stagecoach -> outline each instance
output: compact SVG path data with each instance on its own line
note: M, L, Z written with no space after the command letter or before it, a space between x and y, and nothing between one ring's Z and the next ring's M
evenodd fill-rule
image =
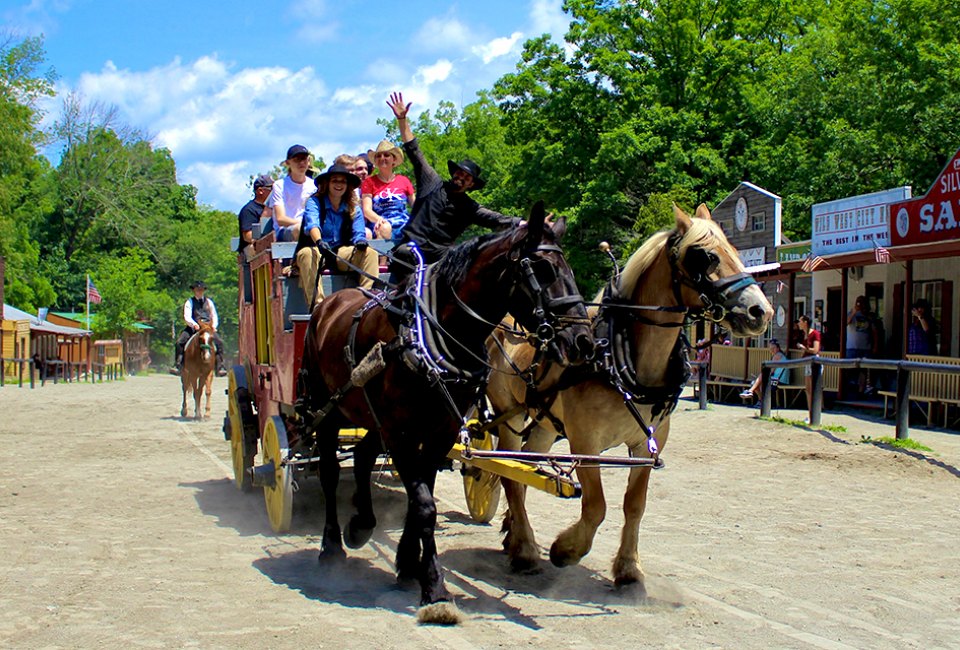
M295 242L276 242L272 232L252 242L252 254L238 256L239 322L239 359L228 371L228 406L223 425L224 438L230 442L235 486L245 492L262 486L269 523L278 534L290 530L293 502L299 482L318 475L319 465L313 437L299 433L304 428L297 413L298 379L309 318L308 308L296 277L288 277L281 271L294 255ZM461 471L467 509L473 519L486 524L494 517L501 496L500 477L505 477L563 498L578 498L581 490L570 469L555 462L524 462L508 458L481 457L495 446L494 432L501 421L483 421L472 417L465 425L460 441L449 454L451 468ZM349 428L340 431L340 458L349 461L354 448L367 432L363 429ZM324 273L322 280L325 295L356 285L351 276ZM383 257L389 254L390 242L375 239L370 243ZM383 456L383 467L390 468L389 458ZM386 269L381 266L381 278L387 280ZM268 220L264 219L259 227L268 229Z
M282 261L293 257L295 245L274 242L272 234L253 243L252 255L239 260L240 362L230 370L224 434L231 443L235 482L242 491L262 484L271 527L278 532L289 530L297 483L318 474L324 491L326 512L320 559L343 555L342 543L355 548L366 542L376 525L368 486L375 459L369 440L384 440L407 491L408 509L395 563L399 578L417 576L421 586L421 621L450 622L458 618L437 563L433 485L444 454L460 465L470 515L488 523L497 510L501 477L507 478L509 509L505 546L515 569L535 566L541 555L524 509L522 484L571 498L581 493L572 473L582 482L581 518L555 538L549 557L556 566L575 564L588 552L605 509L599 466L616 465L632 468L624 500L625 524L613 570L616 585L642 584L637 535L651 469L661 466L659 452L669 432L669 418L687 377L682 326L690 317L722 323L739 335L754 335L764 330L773 311L703 204L693 219L675 207L676 227L653 236L632 255L622 277L618 272L588 314L559 244L565 224L547 225L542 204L536 205L526 226L458 245L432 266L419 265L395 297L340 290L343 277L324 277L326 300L309 316L297 280L283 276ZM353 448L357 511L342 535L336 510L336 480L330 480ZM565 374L569 363L586 369L554 387L552 398L539 389L536 369L553 358ZM565 434L579 453L560 455L548 453L558 434ZM478 413L486 411L483 396L496 414L464 424L463 411L472 403ZM601 457L600 452L626 443L631 457ZM367 431L341 428L344 421L363 423L380 434L364 438ZM517 421L532 417L532 434L524 444ZM566 420L553 416L544 398L560 405ZM514 336L514 343L500 341L499 361L489 347L504 336ZM491 432L511 420L496 446ZM524 371L514 360L534 358ZM497 390L491 372L507 381ZM598 356L585 364L589 349Z

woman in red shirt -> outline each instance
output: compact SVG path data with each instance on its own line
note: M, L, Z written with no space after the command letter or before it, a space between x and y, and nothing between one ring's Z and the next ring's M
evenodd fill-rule
M798 346L805 357L818 355L821 350L821 338L820 334L817 330L813 329L810 317L806 315L802 315L799 320L800 329L803 336L803 340ZM812 376L811 365L804 366L805 382L805 388L808 410L812 407Z

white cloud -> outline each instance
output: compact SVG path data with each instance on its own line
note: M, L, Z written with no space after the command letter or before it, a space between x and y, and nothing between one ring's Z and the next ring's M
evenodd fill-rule
M454 67L450 61L445 59L441 59L431 65L419 67L413 77L414 83L422 84L428 86L446 80L450 75Z
M484 64L488 64L495 59L515 52L518 43L523 36L522 32L514 32L511 36L497 38L485 44L473 47L473 52L481 58Z
M434 17L427 20L421 27L411 41L422 49L428 51L441 51L451 49L461 50L468 49L477 38L475 32L449 14L445 17Z
M571 18L563 11L562 0L532 0L530 14L532 36L537 37L545 33L550 34L553 40L558 43L563 43Z
M12 33L16 38L27 36L47 36L58 31L60 19L58 15L69 11L73 0L30 0L26 5L8 8L0 12L0 24L4 25L3 31Z

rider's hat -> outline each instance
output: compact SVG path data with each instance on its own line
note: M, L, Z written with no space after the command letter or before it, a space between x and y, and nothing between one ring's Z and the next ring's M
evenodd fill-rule
M204 281L200 280L198 280L194 282L190 285L191 290L192 289L196 289L197 288L204 289L208 288Z
M481 176L481 169L475 162L469 159L464 159L458 163L448 159L448 170L452 176L458 169L467 173L473 178L474 182L473 189L480 190L485 186L486 182Z
M401 149L397 145L385 139L379 143L375 149L368 150L367 155L368 160L375 164L376 162L376 155L382 153L388 153L393 156L396 166L404 162L404 155Z
M314 179L317 186L328 181L331 175L336 174L340 174L345 176L347 180L348 186L351 191L360 186L360 178L351 172L346 166L339 164L334 164L329 167L326 172L318 176Z

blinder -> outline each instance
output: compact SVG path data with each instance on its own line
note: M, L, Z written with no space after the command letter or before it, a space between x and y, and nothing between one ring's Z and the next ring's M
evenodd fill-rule
M579 294L568 295L558 298L552 298L548 293L547 289L560 279L555 265L545 258L527 256L519 259L519 265L524 281L517 285L534 303L534 315L540 321L536 328L535 335L541 347L544 348L556 338L557 330L563 327L563 319L555 312L567 309L571 306L584 301ZM542 244L536 248L536 252L555 252L562 255L563 251L558 245Z
M678 301L682 304L679 294L679 282L685 284L696 290L703 305L702 317L718 323L726 317L727 311L725 304L731 295L756 284L756 280L748 273L742 272L714 280L709 277L718 271L720 260L719 256L713 251L706 250L698 246L689 247L683 257L682 265L678 264L680 256L679 251L680 236L677 236L671 243L669 258L679 273L675 274L675 289Z

